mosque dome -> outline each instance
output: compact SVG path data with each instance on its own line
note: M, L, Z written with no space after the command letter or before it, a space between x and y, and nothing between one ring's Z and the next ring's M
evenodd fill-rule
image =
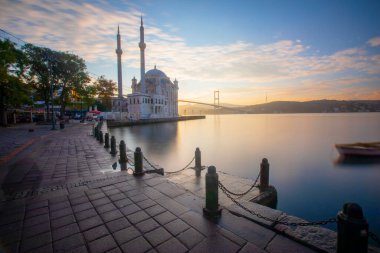
M154 69L152 69L148 71L147 71L145 75L148 77L148 76L151 77L167 78L166 74L162 71L156 68L156 67L155 65Z

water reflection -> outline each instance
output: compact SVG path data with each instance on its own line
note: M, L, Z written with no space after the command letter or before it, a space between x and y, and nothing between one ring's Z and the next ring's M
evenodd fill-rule
M335 163L337 165L340 167L355 166L360 167L364 165L373 165L380 164L380 157L374 157L366 156L368 157L360 156L339 156Z

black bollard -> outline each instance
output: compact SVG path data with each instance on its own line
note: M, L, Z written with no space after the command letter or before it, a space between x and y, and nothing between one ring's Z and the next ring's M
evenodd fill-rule
M126 145L124 141L125 140L121 140L119 146L120 157L119 162L122 163L127 163L128 161L126 151Z
M99 131L99 142L102 143L103 143L103 132L101 131Z
M337 253L367 253L368 249L368 236L369 226L367 220L364 218L362 208L358 204L354 203L344 203L343 210L338 212L337 219Z
M134 161L135 169L134 174L135 176L142 175L144 174L143 167L143 154L140 147L137 147L134 153Z
M105 143L104 148L109 148L110 147L109 134L110 133L105 133L105 137L104 135L105 139Z
M218 200L218 173L217 175L216 170L215 166L209 166L206 175L206 201L205 206L203 209L203 215L209 218L216 218L220 216L221 214L221 208L219 207Z
M96 126L94 131L95 131L94 137L98 140L98 129Z
M93 124L92 129L92 136L95 136L95 126Z
M112 136L111 139L111 149L110 154L114 156L117 154L116 147L116 140L114 136Z
M199 148L197 146L195 153L195 169L196 175L197 177L201 176L201 168L202 170L201 161L201 153Z
M260 167L260 188L259 186L260 192L266 191L265 190L268 188L269 184L269 164L267 158L263 158Z

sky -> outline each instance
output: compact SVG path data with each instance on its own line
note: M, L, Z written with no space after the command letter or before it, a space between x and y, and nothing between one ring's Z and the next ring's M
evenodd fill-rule
M102 75L117 82L116 33L119 24L122 39L123 93L131 93L131 80L134 76L140 81L139 35L140 15L144 20L146 49L145 54L146 70L152 69L155 65L169 77L179 81L179 99L185 99L213 103L213 91L220 90L220 103L248 105L274 101L303 101L325 99L352 100L380 99L380 14L380 1L352 0L268 0L264 1L254 0L225 1L221 0L170 0L106 1L0 0L0 28L27 42L54 49L74 53L85 59L89 71L94 78ZM6 33L0 33L1 37L6 37Z

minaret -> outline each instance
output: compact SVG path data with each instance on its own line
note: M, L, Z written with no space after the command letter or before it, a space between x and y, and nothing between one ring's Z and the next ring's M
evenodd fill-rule
M141 67L140 65L141 73L141 82L140 80L141 85L140 88L141 88L140 92L142 93L146 93L145 86L145 51L146 45L144 42L144 33L143 20L141 15L140 37L140 41L139 45L140 51L140 57Z
M121 98L123 97L122 90L122 71L121 60L121 56L123 52L121 48L121 42L119 29L119 25L118 24L117 39L117 47L116 52L117 56L118 74L118 97Z

